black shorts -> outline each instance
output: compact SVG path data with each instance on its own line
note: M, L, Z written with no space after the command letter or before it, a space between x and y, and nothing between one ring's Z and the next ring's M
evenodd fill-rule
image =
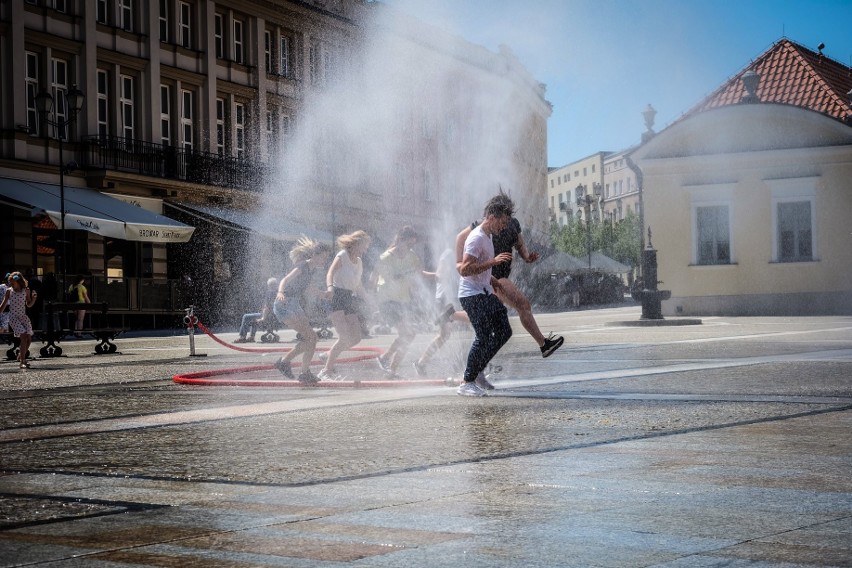
M511 262L505 262L492 267L492 276L497 279L508 278L511 272Z
M342 288L334 288L330 312L343 311L345 315L354 314L358 312L356 301L353 291Z

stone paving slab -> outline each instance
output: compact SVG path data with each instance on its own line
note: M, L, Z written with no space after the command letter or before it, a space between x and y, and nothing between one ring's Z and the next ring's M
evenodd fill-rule
M24 374L0 366L0 432L7 437L0 445L0 566L228 566L396 567L401 566L668 566L852 566L852 406L852 318L709 318L705 325L666 330L604 329L606 321L632 312L620 308L609 313L546 314L541 327L573 331L572 345L546 360L530 356L529 338L519 332L501 356L507 378L499 395L481 400L461 399L448 388L401 394L223 389L202 391L168 383L170 372L256 363L257 354L228 354L199 339L212 352L203 365L165 348L169 340L130 339L119 355L91 361L82 354ZM8 433L27 431L26 442Z

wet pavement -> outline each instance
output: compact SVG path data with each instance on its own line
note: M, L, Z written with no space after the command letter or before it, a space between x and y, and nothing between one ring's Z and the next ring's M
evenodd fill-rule
M566 344L547 360L513 319L516 334L498 356L497 390L484 399L459 398L449 386L369 388L201 387L173 383L173 374L264 365L250 374L257 381L281 379L271 367L277 354L237 352L204 336L196 336L196 349L206 357L189 357L189 340L182 330L154 337L120 337L118 354L94 355L94 340L65 342L66 357L35 360L28 371L3 361L0 370L0 566L186 567L325 566L586 566L591 567L852 566L852 317L790 318L705 318L702 325L643 328L611 324L640 317L637 306L539 315L541 329L566 335ZM429 370L431 379L456 374L471 335L459 330ZM379 367L369 360L339 366L350 381L382 378ZM404 370L431 337L424 333L410 351ZM385 348L394 337L377 335L363 344ZM248 345L259 351L292 343Z

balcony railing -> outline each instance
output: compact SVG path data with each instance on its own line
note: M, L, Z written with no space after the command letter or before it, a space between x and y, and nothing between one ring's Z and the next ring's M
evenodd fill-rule
M83 139L83 159L85 167L132 172L142 175L174 179L201 184L255 191L263 187L263 182L271 172L268 166L247 160L205 152L190 150L143 141L112 136L91 136Z

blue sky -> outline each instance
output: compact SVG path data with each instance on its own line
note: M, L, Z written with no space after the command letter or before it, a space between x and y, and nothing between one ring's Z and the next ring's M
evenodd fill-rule
M645 126L640 112L650 103L657 111L655 130L661 130L784 36L815 51L820 42L826 43L823 54L846 65L852 64L852 0L437 0L382 0L493 50L506 43L535 78L547 85L547 98L554 106L548 125L548 166L561 166L601 150L616 151L637 143Z

